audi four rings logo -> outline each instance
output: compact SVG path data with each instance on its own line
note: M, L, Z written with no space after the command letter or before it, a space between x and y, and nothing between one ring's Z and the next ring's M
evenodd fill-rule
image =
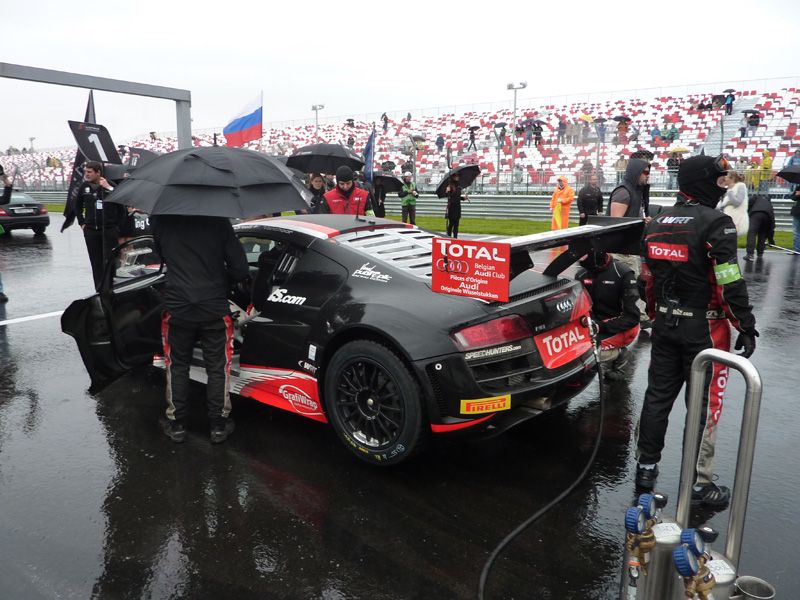
M574 305L571 300L564 300L556 303L556 309L560 312L566 312L571 311Z
M442 272L446 272L465 275L469 273L469 265L467 261L454 259L438 258L435 264L436 269Z

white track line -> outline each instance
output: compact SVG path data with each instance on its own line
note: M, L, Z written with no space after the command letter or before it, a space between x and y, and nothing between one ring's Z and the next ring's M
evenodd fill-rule
M63 314L64 310L59 311L24 317L2 321L0 321L0 326L18 323L35 320L59 316Z

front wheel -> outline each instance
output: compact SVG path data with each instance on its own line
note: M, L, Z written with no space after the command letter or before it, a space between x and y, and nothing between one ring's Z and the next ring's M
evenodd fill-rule
M337 434L349 449L361 459L374 464L391 465L405 461L421 450L427 437L426 422L417 383L402 360L392 351L381 344L364 339L347 343L335 353L326 370L324 385L324 399L329 420Z

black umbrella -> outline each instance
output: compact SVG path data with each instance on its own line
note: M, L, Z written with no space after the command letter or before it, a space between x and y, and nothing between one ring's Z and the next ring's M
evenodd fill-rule
M396 167L396 164L392 161L388 160L381 163L381 167L382 171L389 172L393 171Z
M446 194L445 190L451 177L455 174L460 174L460 179L459 183L462 189L469 187L477 178L479 176L481 171L479 165L462 165L451 170L447 173L438 185L436 191L437 196L440 198L444 197Z
M132 169L140 167L160 156L160 154L147 149L135 147L129 147L128 152L128 159L125 164Z
M103 170L103 175L108 181L120 183L125 177L126 173L128 174L134 169L130 168L126 165L109 163L104 165Z
M759 114L760 111L755 109L746 109L741 111L741 112L747 114Z
M106 200L133 207L152 215L169 214L245 218L287 210L306 210L312 194L294 177L292 171L271 157L247 149L224 147L201 147L181 150L165 154L135 170Z
M723 89L723 93L732 93L736 91L736 90L729 88L724 90Z
M480 126L478 125L473 125L469 127L470 130L475 131L480 129Z
M297 177L300 181L304 181L307 174L303 172L298 169L291 167L286 167L291 170L295 177ZM286 165L289 157L282 155L273 155L270 157L281 163L281 164Z
M622 122L630 122L631 118L627 116L617 116L613 117L614 122L615 121Z
M382 186L386 193L392 193L401 191L403 183L400 179L390 174L377 172L373 174L373 184L375 187Z
M607 119L603 117L597 117L599 118L595 118L594 121L596 123L602 123L607 122Z
M349 148L340 144L327 144L322 143L308 145L300 148L293 155L289 157L286 163L288 167L295 168L305 173L313 172L330 173L335 173L337 168L344 165L354 170L361 170L365 164L363 160Z
M790 183L800 184L800 165L794 165L787 167L778 173L778 177L779 177Z

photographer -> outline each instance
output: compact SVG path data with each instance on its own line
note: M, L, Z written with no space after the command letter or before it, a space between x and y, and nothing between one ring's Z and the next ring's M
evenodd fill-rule
M401 205L402 219L403 223L409 222L415 226L416 208L416 204L419 194L414 183L412 181L412 174L409 170L403 173L403 185L401 191L397 193L401 200Z

